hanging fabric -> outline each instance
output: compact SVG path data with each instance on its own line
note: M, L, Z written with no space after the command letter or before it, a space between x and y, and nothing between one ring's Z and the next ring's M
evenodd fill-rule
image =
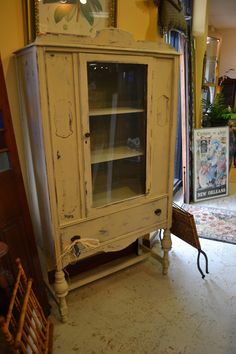
M161 36L163 37L166 33L171 30L175 30L184 33L186 36L187 32L187 24L185 18L183 9L182 2L181 0L154 0L154 2L158 7L158 24Z

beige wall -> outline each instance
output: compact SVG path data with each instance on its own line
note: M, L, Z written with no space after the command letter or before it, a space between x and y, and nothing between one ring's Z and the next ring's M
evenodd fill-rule
M196 118L195 127L198 128L201 126L201 96L202 84L203 66L204 56L206 49L206 44L207 34L204 35L195 39L195 116Z
M236 29L230 29L226 28L228 29L220 29L218 30L221 36L222 40L221 48L220 53L220 61L219 76L223 76L229 69L234 69L229 72L226 75L232 78L236 78Z
M195 82L195 127L198 128L201 126L201 117L202 113L201 106L201 95L202 85L203 65L204 57L206 49L206 44L208 32L208 10L207 8L205 31L203 35L195 38L194 40L195 50L195 78L194 76Z
M154 41L161 38L157 30L157 8L152 1L134 0L118 0L117 11L117 26L121 29L125 30L133 34L134 38L137 40L147 40Z
M24 176L24 162L22 144L22 137L21 126L19 116L19 105L18 101L16 77L14 59L13 52L18 49L24 45L23 21L22 8L22 0L11 0L5 1L1 0L0 3L0 49L8 95L13 124L15 132L16 140L18 148L20 160L22 166L23 174Z

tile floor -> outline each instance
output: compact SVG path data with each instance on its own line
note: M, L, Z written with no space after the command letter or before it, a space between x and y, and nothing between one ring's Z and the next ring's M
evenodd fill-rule
M208 254L210 274L203 280L196 266L197 251L173 235L173 246L170 255L170 267L168 276L162 276L161 271L161 266L155 259L151 258L124 270L71 292L68 296L70 315L68 323L64 324L60 323L57 308L53 305L54 337L54 354L61 354L77 353L82 354L108 354L112 353L137 354L236 354L236 249L235 245L201 239L202 249ZM220 205L232 207L232 195L236 194L236 184L231 184L230 189L231 196L221 199ZM212 201L214 207L218 200Z

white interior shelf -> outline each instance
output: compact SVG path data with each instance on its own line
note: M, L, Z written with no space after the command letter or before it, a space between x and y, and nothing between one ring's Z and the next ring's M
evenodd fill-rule
M108 108L98 108L90 109L89 114L91 116L98 116L111 115L135 113L144 112L144 109L135 108L131 107L120 107L112 108L114 107L110 107Z
M91 163L94 164L109 161L117 160L132 157L138 156L142 156L144 152L131 149L127 146L117 146L119 147L114 147L103 149L98 149L94 151L92 151L91 156Z
M107 190L101 191L94 190L93 195L93 207L97 207L99 206L108 204L123 200L123 199L127 200L129 198L133 198L143 194L141 190L139 190L137 186L133 185L131 189L131 186L121 186L113 187L112 190L108 188Z

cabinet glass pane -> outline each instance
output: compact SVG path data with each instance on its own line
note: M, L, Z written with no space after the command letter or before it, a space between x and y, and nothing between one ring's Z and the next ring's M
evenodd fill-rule
M147 65L138 64L97 62L91 62L87 63L88 77L90 146L91 159L92 191L93 206L99 206L137 196L145 193L146 179L146 136L147 114L147 105L146 101L147 93Z

